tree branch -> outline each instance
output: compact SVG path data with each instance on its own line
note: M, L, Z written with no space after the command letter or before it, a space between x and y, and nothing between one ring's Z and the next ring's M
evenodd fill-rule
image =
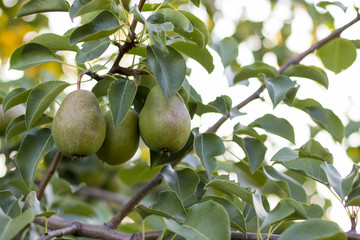
M81 188L78 191L78 193L89 196L103 199L116 202L123 205L124 204L130 199L127 199L127 198L119 196L119 195L112 192L100 189L86 186Z
M39 201L40 201L43 196L45 189L48 183L50 182L51 178L55 172L58 165L61 160L62 156L63 156L61 152L59 151L57 151L51 163L51 164L44 177L41 181L38 188L37 193L37 197Z

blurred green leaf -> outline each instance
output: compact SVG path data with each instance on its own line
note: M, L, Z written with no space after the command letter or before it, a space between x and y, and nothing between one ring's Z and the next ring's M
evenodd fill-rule
M134 81L129 80L117 79L116 81L112 82L108 90L108 96L110 108L115 126L116 128L126 116L132 104L136 94L136 85Z
M25 88L15 88L15 89L8 93L4 98L2 105L2 111L5 112L9 109L19 104L24 103L25 103L31 91L31 89L26 90Z
M270 80L265 80L266 90L267 88L270 97L273 104L273 108L275 108L281 101L285 96L288 91L292 88L295 87L295 83L288 77L284 76L276 76L276 77Z
M193 32L191 33L200 33L203 39L202 44L200 44L199 40L195 40L190 33L187 36L185 33L181 33L182 35L190 40L192 40L196 42L199 46L201 48L205 47L209 42L210 38L210 36L207 28L204 22L192 13L187 11L181 10L178 11L188 18L191 22L194 28Z
M322 69L318 67L314 66L309 66L298 64L296 65L292 65L287 68L284 72L283 74L291 77L292 76L304 78L311 79L317 82L327 88L329 84L328 79L326 72Z
M171 22L174 26L174 27L182 30L186 32L191 32L193 31L193 27L189 19L185 17L182 13L172 8L162 8L157 10L154 14L149 16L150 17L146 20L148 21L159 24L167 22Z
M293 160L299 157L299 156L298 152L287 147L285 147L281 149L272 157L273 158L269 161L274 161L279 162L284 161Z
M44 63L53 62L58 62L60 61L58 57L49 49L46 47L36 43L27 43L17 48L12 54L10 60L10 68L12 69L21 70L25 70Z
M78 47L75 45L71 46L67 37L56 35L58 34L50 33L44 33L46 34L39 35L34 38L29 42L32 43L36 43L46 47L51 50L54 51L58 51L62 50L69 51L78 51Z
M8 216L0 209L0 239L3 240L11 240L15 238L17 234L21 231L29 224L33 221L35 216L31 210L24 211L24 213L14 218L13 219Z
M36 122L40 117L43 113L55 99L64 89L71 84L61 81L48 81L40 84L33 88L29 95L27 100L27 104L25 116L25 120L27 128L28 129L32 128Z
M78 42L94 40L102 38L109 36L115 32L121 27L117 19L110 11L104 10L99 14L90 22L83 25L77 28L71 33L70 38L70 44L73 45Z
M222 40L218 42L214 43L213 43L211 47L218 53L224 66L226 67L227 66L235 60L238 55L238 45L239 43L232 37L227 37Z
M345 12L346 12L347 8L347 7L340 2L338 1L331 1L333 2L327 1L321 1L315 5L324 9L326 9L327 6L332 6L330 5L336 6L340 8Z
M39 214L46 212L46 208L45 207L37 198L36 193L35 191L31 191L27 196L24 202L23 208L23 212L24 211L30 208L35 215L36 216Z
M241 81L246 80L250 78L257 77L260 75L258 74L264 74L267 78L272 78L278 75L277 70L273 67L269 65L262 62L256 62L252 64L247 66L242 67L239 72L235 75L234 80L234 84Z
M74 18L78 16L84 15L88 13L101 10L105 10L114 11L115 7L116 7L114 2L111 0L94 0L90 1L87 1L86 4L82 5L78 4L81 6L76 12L73 16L72 18Z
M0 208L3 212L3 213L11 218L14 218L20 215L22 212L19 202L19 201L10 190L4 190L0 191Z
M309 219L305 221L297 223L292 225L283 232L278 240L286 240L290 239L295 240L324 240L322 239L331 240L345 240L347 239L346 235L336 223L319 219Z
M295 143L294 131L293 127L287 120L283 118L279 118L273 115L269 114L265 114L264 116L257 119L248 126L253 127L259 127L271 133L275 134L284 138L288 140L293 143Z
M320 143L313 139L311 139L299 148L299 157L303 157L319 159L319 160L330 163L330 164L333 162L333 158L331 154L323 147L322 146Z
M44 128L39 130L34 133L30 133L26 135L22 142L20 146L15 160L16 164L20 171L21 175L27 186L29 190L30 189L34 181L35 176L37 168L40 162L45 155L47 153L52 150L53 146L54 146L54 142L51 135L51 129Z
M20 17L36 13L47 12L59 11L60 12L67 12L69 9L69 5L67 1L63 0L30 0L26 2L25 2L20 8L17 13L17 17Z
M263 142L258 139L252 138L244 138L243 141L243 145L239 145L244 151L246 155L247 160L249 163L249 165L251 173L254 173L262 164L264 160L267 149Z
M131 166L129 167L120 169L118 173L118 176L122 182L128 186L130 186L136 183L144 182L148 181L154 177L160 170L162 168L158 167L150 169L150 167L146 164L141 163L143 164L136 164L135 166Z
M355 45L349 40L341 38L336 38L327 43L318 50L317 53L325 67L335 73L339 73L352 65L356 58L357 54Z

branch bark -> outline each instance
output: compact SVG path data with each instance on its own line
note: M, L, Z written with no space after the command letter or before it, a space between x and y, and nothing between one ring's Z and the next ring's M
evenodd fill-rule
M62 154L60 151L57 151L51 163L51 164L44 177L41 181L38 188L37 193L37 197L39 201L42 199L45 189L48 183L50 182L51 178L55 172L57 167L60 162L63 155Z

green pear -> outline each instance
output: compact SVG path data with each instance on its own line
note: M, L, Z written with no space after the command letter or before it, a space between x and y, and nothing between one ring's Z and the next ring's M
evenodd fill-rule
M158 152L165 152L170 153L179 151L186 143L190 134L191 128L191 120L190 115L183 100L179 94L177 94L170 98L166 98L159 86L154 86L148 94L145 104L140 113L139 118L139 128L141 137L146 145L152 150Z
M3 114L2 109L3 111L2 105L0 105L0 136L4 136L5 134L6 129L9 123L15 118L25 113L25 107L22 105L17 105L9 109Z
M92 92L85 90L76 90L66 96L55 116L52 125L52 135L55 143L59 150L65 155L72 157L84 157L96 153L101 146L105 138L106 130L106 124L102 114L96 97Z
M126 116L123 120L119 125L115 127L112 116L111 111L106 112L105 116L106 126L106 136L103 144L99 150L96 154L100 159L107 163L111 165L116 165L121 164L131 159L135 153L138 147L140 137L138 127L138 115L135 110L130 109Z

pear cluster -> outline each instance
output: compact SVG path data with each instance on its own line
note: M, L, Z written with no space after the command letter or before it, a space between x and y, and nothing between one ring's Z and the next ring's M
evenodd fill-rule
M77 90L67 95L56 114L52 124L52 135L55 143L59 150L65 155L72 157L83 157L96 154L98 158L111 165L116 165L124 163L133 157L139 145L140 136L146 145L153 151L163 153L170 153L179 151L186 143L190 134L191 128L191 120L190 115L183 100L180 95L176 95L170 98L166 98L163 94L159 86L155 86L151 90L139 115L135 110L130 109L122 122L117 126L114 125L113 118L110 110L102 115L99 104L96 97L92 92L85 90Z

